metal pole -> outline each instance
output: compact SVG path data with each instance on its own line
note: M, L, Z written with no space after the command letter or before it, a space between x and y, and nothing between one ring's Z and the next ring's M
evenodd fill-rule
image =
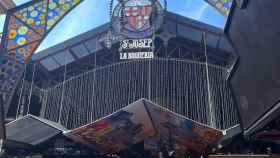
M6 136L5 123L4 108L4 100L3 95L0 94L0 157L6 157L4 156L5 152L5 144Z
M207 50L207 45L206 34L204 31L203 36L204 51L205 59L206 76L207 84L208 99L209 109L209 118L210 116L209 120L211 127L216 128L216 122L215 113L215 109L213 105L212 96L212 94L210 84L209 67L208 57Z

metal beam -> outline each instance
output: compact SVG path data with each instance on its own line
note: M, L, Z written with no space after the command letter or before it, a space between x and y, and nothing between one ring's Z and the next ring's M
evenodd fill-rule
M0 3L0 15L3 14L5 14L7 10L15 7L16 6L14 2L12 1L14 0L1 0Z

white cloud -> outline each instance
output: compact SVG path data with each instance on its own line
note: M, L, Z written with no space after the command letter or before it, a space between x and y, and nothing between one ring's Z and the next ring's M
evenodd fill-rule
M0 15L0 32L2 32L4 27L5 19L6 16L4 15Z
M189 17L190 18L197 20L199 20L203 17L205 12L209 6L208 4L204 3L204 1L202 0L177 0L177 5L174 5L170 3L168 5L169 10L170 10L178 14Z
M16 5L20 5L28 2L32 0L12 0L14 1Z
M194 18L197 19L201 19L201 18L204 14L204 13L208 7L207 5L204 5L200 6L200 8L198 10L194 10L193 13L192 12Z

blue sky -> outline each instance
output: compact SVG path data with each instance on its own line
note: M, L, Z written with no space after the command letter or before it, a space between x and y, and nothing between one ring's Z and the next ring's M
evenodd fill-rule
M66 16L49 34L38 48L37 52L62 42L68 39L92 29L93 28L105 23L109 21L108 4L108 0L85 0ZM199 21L213 25L217 27L223 28L225 23L226 19L221 15L212 7L206 3L202 0L167 0L168 4L168 10L184 16L186 16ZM13 0L18 5L22 4L31 0ZM0 16L0 29L2 30L3 25L5 16Z

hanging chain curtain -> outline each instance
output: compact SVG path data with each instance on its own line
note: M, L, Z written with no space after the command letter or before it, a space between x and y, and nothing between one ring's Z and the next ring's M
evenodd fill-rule
M78 127L94 121L110 114L141 98L146 98L177 113L199 122L218 129L225 129L238 124L237 114L234 106L232 94L225 78L226 74L226 70L222 68L211 65L208 66L209 80L207 84L207 73L205 64L186 60L170 59L152 59L150 60L141 60L124 62L115 64L92 70L81 75L73 77L54 87L49 89L43 90L43 103L41 112L41 116L47 119L60 123L70 129ZM208 97L211 91L211 100ZM210 101L213 106L209 106Z

